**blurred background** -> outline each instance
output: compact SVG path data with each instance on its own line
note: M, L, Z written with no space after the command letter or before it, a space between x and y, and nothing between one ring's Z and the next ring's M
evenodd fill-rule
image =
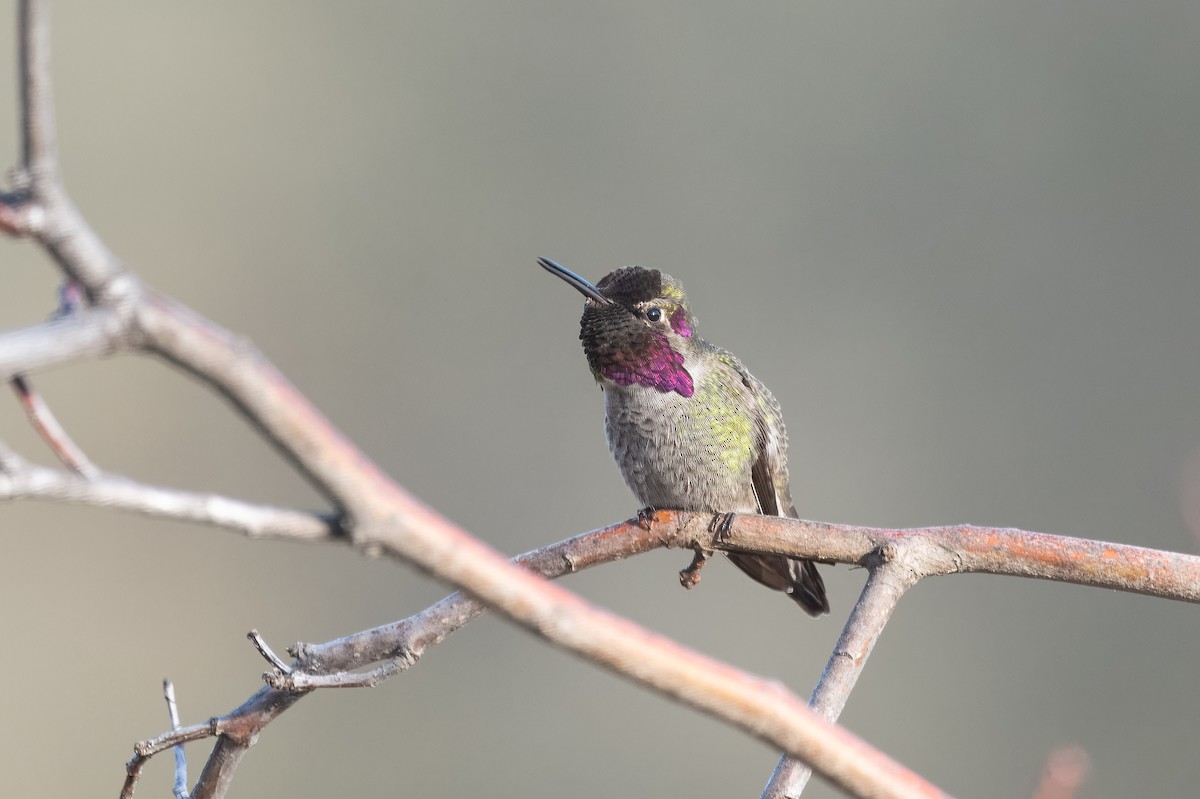
M576 341L581 298L534 264L544 254L594 279L625 263L659 267L685 282L704 336L738 354L781 400L791 432L793 492L803 517L893 527L973 521L1194 552L1200 524L1200 5L1190 2L655 3L451 2L435 3L56 3L52 35L63 166L74 199L114 251L148 282L254 341L351 437L417 495L498 548L513 554L627 517L637 508L603 444L601 400ZM7 647L0 698L0 768L14 796L117 795L132 743L167 728L159 680L174 678L185 724L229 711L258 687L264 664L243 636L254 626L280 651L293 640L322 641L417 612L447 590L407 568L333 548L254 542L220 531L87 509L17 503L1 509L0 630ZM899 607L842 718L851 729L958 796L1028 796L1051 750L1078 743L1094 760L1086 798L1195 794L1200 618L1193 606L1084 588L980 575L922 583ZM268 729L239 772L233 796L757 796L777 758L769 748L551 649L498 620L485 617L431 652L410 672L377 689L314 695ZM317 509L321 503L214 395L158 361L125 356L38 375L36 382L78 441L104 469L159 483ZM836 613L816 622L719 561L691 593L676 584L686 553L657 553L570 578L569 587L660 632L808 695L865 577L849 567L824 568ZM38 249L4 240L0 327L37 323L53 310L58 276ZM13 46L0 77L0 154L17 157ZM50 461L13 402L0 403L0 438L29 456ZM149 768L140 793L168 794L170 757ZM194 779L209 748L189 748ZM14 42L11 7L0 40Z

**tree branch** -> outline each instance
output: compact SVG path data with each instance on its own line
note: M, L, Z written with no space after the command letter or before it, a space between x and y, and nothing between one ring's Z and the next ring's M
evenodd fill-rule
M659 511L650 530L634 519L521 555L515 561L550 578L664 547L687 550L706 547L771 552L867 566L869 578L809 704L828 718L837 718L902 594L922 576L951 572L934 570L918 575L903 553L923 550L926 546L950 547L947 560L934 562L943 568L967 557L947 541L964 534L963 544L980 535L1001 532L983 528L944 527L919 530L894 530L825 524L774 517L737 516L728 535L719 541L708 532L708 516ZM314 688L371 686L414 665L425 652L483 612L484 606L460 592L449 596L415 616L322 644L298 644L292 652L298 659L287 675L271 674L266 677L273 688L264 688L230 716L241 715L257 734L286 707ZM811 773L791 758L783 758L765 796L798 795ZM1186 585L1191 572L1200 567L1200 558L1134 547L1120 547L1127 553L1154 560L1166 555L1175 563L1167 581ZM1069 549L1081 542L1100 552L1113 545L1016 530L1005 530L1017 546L1033 541L1053 541L1052 550ZM1102 566L1080 562L1075 569L1037 575L1052 580L1073 578ZM380 662L385 665L364 674L349 671ZM1193 602L1184 590L1173 598ZM257 716L261 707L270 707L270 715Z
M28 175L25 179L33 183L48 183L57 180L57 140L54 108L50 75L49 12L48 3L36 2L22 2L19 6L18 34L20 107L21 111L21 166Z
M193 799L210 799L224 795L244 751L271 721L316 687L370 686L376 683L371 677L385 678L413 666L429 647L436 645L485 611L485 605L458 591L414 616L322 644L297 644L292 653L298 660L285 679L278 671L265 675L270 683L221 720L228 725L236 725L241 735L236 739L226 736L219 739L193 791ZM580 535L518 556L513 561L550 579L670 545L669 537L640 525L637 521L629 521ZM365 675L348 671L385 660L385 666Z
M916 583L918 577L904 565L889 559L895 554L888 546L880 547L880 556L869 568L869 576L809 702L811 707L831 722L838 719L879 637L904 593ZM766 799L780 799L799 796L810 778L811 770L804 764L785 755L781 758L762 795Z
M11 381L15 392L26 412L30 422L61 463L77 474L86 479L92 479L99 476L99 471L83 451L68 434L43 398L34 388L30 380L25 375L15 375Z
M869 553L887 545L895 549L889 556L921 578L959 573L983 573L1025 577L1099 587L1200 604L1200 557L1124 544L1006 528L959 525L904 529L888 529L738 514L725 541L713 543L714 548L801 555L822 561L870 565L863 560ZM691 533L699 521L689 521L685 530Z
M111 309L100 307L82 309L72 315L22 329L0 332L0 379L8 380L18 373L30 373L88 358L102 357L133 349L139 346L135 333L124 319Z
M177 799L188 799L187 781L187 767L185 751L182 742L174 746L175 774L172 792ZM172 732L178 731L181 726L173 683L168 679L163 680L164 697L168 707L168 712Z
M240 501L220 495L185 491L143 484L119 476L100 474L92 479L32 464L11 454L6 469L0 475L0 501L38 499L130 511L143 515L198 523L237 531L253 538L279 538L304 541L331 541L341 538L336 517Z

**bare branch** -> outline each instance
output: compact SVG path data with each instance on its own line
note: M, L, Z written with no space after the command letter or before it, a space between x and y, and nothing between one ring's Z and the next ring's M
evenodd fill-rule
M280 659L256 630L251 630L247 635L261 655L277 670L283 674L289 674L293 669Z
M1006 528L994 528L965 525L904 529L887 529L738 514L727 538L712 543L713 548L789 554L830 562L870 564L863 559L885 544L894 548L893 558L913 571L918 578L959 573L984 573L1025 577L1099 587L1200 604L1200 557L1129 545ZM680 533L688 536L701 529L698 521L689 520Z
M10 380L15 374L34 372L84 359L108 356L135 348L137 344L136 332L131 329L126 321L111 309L101 307L82 309L73 315L22 329L0 332L0 379Z
M204 767L192 793L192 799L220 799L227 794L238 766L249 749L251 742L238 741L227 737L222 737L218 741Z
M929 543L947 551L950 563L967 562L958 547L984 535L1006 534L1018 547L1023 542L1049 541L1051 552L1082 544L1101 551L1111 545L1017 530L992 531L987 528L942 527L913 530L890 530L826 524L772 517L737 516L733 527L721 541L712 540L707 516L659 512L651 529L633 519L521 555L515 561L550 578L664 547L692 549L723 546L749 551L766 551L867 565L871 574L810 703L822 714L836 719L899 598L920 576L900 554L916 550L920 554ZM297 665L288 673L267 676L269 685L224 719L237 720L256 735L280 713L313 688L370 687L412 666L425 652L486 610L483 605L461 593L454 593L416 616L322 644L300 644L296 646ZM790 758L783 758L765 796L796 795L808 779L809 771ZM1166 576L1166 584L1185 584L1197 558L1134 547L1119 547L1139 557L1177 559L1185 570ZM215 753L222 765L211 770L212 775L230 779L237 760L229 758L229 745L222 741ZM1050 579L1065 579L1094 571L1094 566L1076 562L1068 571L1038 575ZM1023 573L1031 567L1018 563L1003 573ZM349 671L383 661L383 665L366 672ZM936 560L931 574L944 573L945 564ZM202 777L195 794L206 788ZM1041 556L1032 556L1032 563L1043 563ZM1184 591L1176 598L1191 601Z
M399 659L406 669L416 662L430 647L440 643L486 610L485 605L461 592L455 592L416 615L323 644L298 644L295 653L299 670L309 673L332 674L386 660ZM672 533L668 524L651 531L632 520L576 536L514 557L513 561L524 568L551 579L662 548L683 545Z
M765 551L866 565L870 570L869 578L810 703L830 719L839 715L875 644L902 594L921 576L914 563L934 574L948 573L954 563L967 563L967 553L959 548L978 544L978 538L1006 534L1019 549L1024 543L1041 542L1041 548L1059 552L1076 546L1080 562L1036 577L1079 581L1102 566L1084 563L1090 551L1103 553L1112 545L1136 559L1165 560L1180 568L1170 574L1159 573L1164 585L1186 585L1200 558L1016 530L997 531L986 528L943 527L918 530L889 530L825 524L772 517L739 516L725 539L716 542L708 531L708 516L659 512L650 533L635 519L522 555L516 561L549 577L662 547L684 548L731 547L749 551ZM459 592L408 619L323 644L300 644L297 648L298 665L287 679L269 680L279 689L372 686L414 664L425 652L484 611L482 605ZM804 774L799 788L807 781L808 771L786 757L768 789L781 796L798 794L797 774ZM1037 546L1029 545L1030 563L1005 565L1002 573L1024 573L1046 568ZM927 547L944 549L948 559L929 561ZM382 667L359 674L345 671L386 660ZM1172 597L1192 602L1186 590Z
M127 775L120 794L121 799L132 799L136 785L142 770L149 759L160 752L190 742L222 734L220 720L213 718L208 724L175 727L169 732L152 739L140 742L134 746L134 756L126 765Z
M21 117L21 166L32 183L57 180L57 139L50 70L49 3L24 0L19 5L19 78Z
M85 453L72 440L44 400L24 375L15 375L11 382L33 426L62 463L74 472L86 479L93 479L99 476L99 471L92 463Z
M840 711L903 590L917 577L892 543L931 537L946 547L946 539L971 528L952 527L907 531L824 524L773 517L738 516L725 539L713 542L706 516L660 512L651 531L634 519L521 555L515 561L548 577L556 577L594 565L636 555L659 547L690 548L710 546L766 551L869 565L870 577L811 701L820 712L834 718ZM428 650L483 612L484 605L457 592L413 617L322 644L300 644L294 653L299 660L289 676L267 678L272 688L265 688L224 719L237 719L256 735L273 719L312 688L372 686L410 667ZM804 774L800 785L807 781L807 770L786 757L780 764L792 764L773 781L770 790L796 793L795 775ZM231 758L228 750L238 748L222 740L214 754L219 761L208 774L229 779L240 757ZM1015 540L1053 539L1068 547L1079 540L1011 530L1004 532ZM355 673L348 671L381 661L385 664L368 672ZM1187 582L1186 571L1170 578L1169 582ZM1180 556L1185 567L1193 566L1194 557ZM203 777L195 793L199 797L206 788ZM1134 552L1169 555L1132 547ZM951 563L958 557L950 546ZM1050 580L1068 575L1046 575Z
M273 688L263 689L224 719L238 718L256 735L283 710L302 697L306 688L369 687L414 665L429 648L445 639L486 610L482 604L460 592L451 595L415 616L323 644L298 644L293 652L298 661L289 675L271 674L266 679ZM695 548L690 517L666 512L657 514L653 527L638 518L588 533L518 556L514 561L551 579L594 566L630 557L662 547ZM233 767L224 762L230 745L220 741L213 754L224 763L210 772L228 780ZM203 776L195 789L194 796L221 796L214 790L210 793ZM709 540L705 516L693 527ZM347 671L381 661L384 665L366 672Z
M188 799L186 755L182 744L178 744L173 748L175 763L175 776L172 791L177 799ZM168 679L164 679L163 683L164 697L167 703L172 732L178 731L181 725L175 696L173 683Z
M838 719L879 637L904 593L916 583L918 577L905 566L887 559L890 555L882 554L878 562L871 566L868 579L808 704L830 721ZM780 799L800 796L811 775L811 770L798 760L785 756L780 760L762 795L764 799ZM884 546L882 553L889 553L892 548Z
M19 197L28 197L28 202L6 205L10 216L17 215L13 223L0 222L0 228L13 234L33 234L69 277L78 280L93 301L102 299L118 312L127 310L140 294L140 286L108 250L71 202L61 182L50 64L49 0L20 0L18 25L21 128L21 158L17 178Z
M286 692L305 691L314 689L337 688L372 688L407 669L412 664L398 656L373 669L363 672L338 672L331 674L314 674L301 671L280 669L263 674L264 681L272 688Z
M339 538L337 520L332 517L241 501L214 494L199 493L146 485L113 475L102 475L90 480L60 471L19 461L17 465L0 473L0 501L39 499L125 510L149 516L192 522L234 530L254 538L281 538L306 541L330 541Z
M271 687L264 687L220 720L224 730L238 730L236 740L227 735L218 741L194 789L192 799L202 799L223 796L246 749L271 721L316 687L369 687L415 664L422 654L486 610L484 605L458 591L415 616L323 644L298 644L293 653L299 660L286 678L281 671L265 677ZM636 522L625 522L578 536L516 557L521 566L552 578L639 554L670 544L669 538ZM348 671L382 661L384 665L366 672Z
M880 554L883 564L875 567L812 698L811 705L832 721L837 719L877 639L902 594L923 577L956 573L978 572L1021 576L1109 588L1190 602L1200 602L1200 557L1138 547L1010 529L957 526L902 530L893 530L738 516L730 535L714 546L740 544L753 552L762 547L791 554L789 550L801 548L808 557L842 559L858 555L869 542ZM799 796L812 773L803 763L785 756L780 760L762 796L770 799Z

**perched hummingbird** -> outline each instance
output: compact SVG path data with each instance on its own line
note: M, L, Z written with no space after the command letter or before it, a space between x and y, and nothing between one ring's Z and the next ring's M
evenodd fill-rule
M787 436L778 402L735 356L699 338L681 283L665 273L635 265L616 269L594 284L553 261L541 257L537 262L585 295L580 337L591 371L604 392L606 440L626 482L645 507L722 514L735 512L797 517L790 494L787 465ZM830 611L823 582L813 562L784 556L727 552L728 558L753 579L775 590L784 591L810 615L819 616Z

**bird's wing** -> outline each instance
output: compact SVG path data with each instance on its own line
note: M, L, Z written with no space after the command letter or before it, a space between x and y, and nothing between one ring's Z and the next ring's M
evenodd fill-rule
M729 356L731 365L738 373L748 393L753 400L754 417L756 430L754 460L752 466L752 481L761 514L797 517L790 493L787 460L787 433L782 421L782 412L778 402L766 386L754 377L735 356Z

